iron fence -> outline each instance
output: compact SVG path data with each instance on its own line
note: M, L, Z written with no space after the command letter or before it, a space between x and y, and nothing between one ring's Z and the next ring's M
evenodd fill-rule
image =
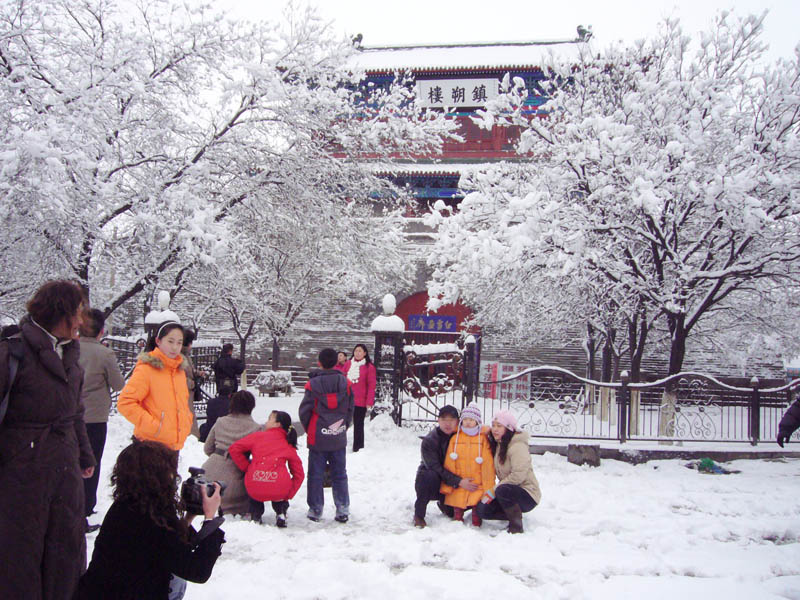
M416 340L409 344L407 339L403 348L401 374L401 387L396 422L407 427L428 427L431 422L436 420L439 408L447 403L462 408L471 400L476 382L475 376L477 371L474 367L478 344L474 341L468 342L462 338L447 342L420 343Z
M743 442L755 445L761 440L775 440L778 423L800 385L800 378L782 386L761 389L757 378L752 379L750 388L733 386L703 373L681 373L650 383L629 383L624 376L620 382L601 382L590 380L558 367L534 367L497 381L480 381L476 398L487 422L495 412L501 409L511 410L517 417L520 425L533 437L619 441L698 442Z

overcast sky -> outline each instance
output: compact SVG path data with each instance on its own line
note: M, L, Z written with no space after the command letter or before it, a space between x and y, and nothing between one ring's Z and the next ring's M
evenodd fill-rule
M592 25L596 48L601 49L616 40L630 41L652 35L659 20L666 16L678 16L687 34L707 28L717 10L732 9L739 14L760 13L766 9L770 10L765 22L765 39L770 45L769 57L793 57L794 48L800 40L800 0L610 0L603 2L596 0L555 0L545 1L521 0L481 1L403 0L391 3L374 0L313 0L309 3L317 6L322 16L335 22L337 28L347 35L362 34L365 46L431 42L504 41L551 39L570 39L575 37L577 24ZM277 17L285 4L284 0L220 0L216 5L229 6L238 17L272 20Z

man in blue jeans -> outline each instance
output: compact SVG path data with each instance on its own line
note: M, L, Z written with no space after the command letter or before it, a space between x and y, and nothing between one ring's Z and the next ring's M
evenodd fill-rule
M335 521L345 524L349 518L349 496L346 466L347 429L352 422L354 409L353 395L346 377L340 371L333 369L337 362L337 351L331 348L325 348L319 353L318 360L321 370L311 372L299 410L299 418L307 433L307 445L309 449L307 487L308 518L316 522L320 520L324 505L323 480L326 467L330 467L334 503L336 507Z

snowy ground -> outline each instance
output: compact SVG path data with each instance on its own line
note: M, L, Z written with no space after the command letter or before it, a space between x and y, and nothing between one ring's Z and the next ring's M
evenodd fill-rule
M344 526L333 521L333 503L328 489L323 521L314 524L305 518L305 483L292 502L287 530L274 528L269 505L264 526L229 518L224 525L227 541L210 581L203 585L189 584L188 599L250 598L424 600L479 598L596 599L646 598L655 600L800 598L800 460L737 461L725 466L742 471L736 475L706 475L686 468L681 460L656 461L636 466L605 459L600 468L576 467L554 453L532 458L543 492L542 504L525 517L525 535L508 536L499 522L488 522L480 529L446 520L432 503L428 510L428 527L422 531L411 526L414 476L420 458L417 433L397 429L386 416L367 425L365 451L347 455L352 519ZM98 510L102 515L110 504L108 475L118 452L127 444L133 429L118 415L111 420L101 476ZM295 415L300 396L260 399L253 416L262 423L274 407ZM191 437L181 454L181 474L205 461L201 444ZM301 458L306 462L305 438L301 438ZM95 538L89 535L89 553Z

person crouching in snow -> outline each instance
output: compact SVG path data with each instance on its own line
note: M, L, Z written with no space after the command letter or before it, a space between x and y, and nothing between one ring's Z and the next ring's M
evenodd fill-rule
M264 430L253 433L231 444L228 453L238 468L245 472L245 486L250 499L250 512L252 520L260 523L264 510L264 502L270 500L276 515L276 526L282 528L286 527L286 516L289 506L289 500L293 498L301 485L305 476L302 463L297 453L297 433L292 424L290 415L282 411L273 411L270 415ZM252 459L248 460L246 455L249 451Z
M476 506L486 491L494 486L495 472L493 458L488 438L489 427L482 427L481 410L473 403L462 410L459 429L450 441L444 464L444 468L461 478L471 479L478 488L472 491L442 483L440 490L445 496L444 504L454 508L453 520L462 521L465 510ZM478 528L481 524L481 519L474 510L472 516L472 524Z
M505 409L495 414L492 421L490 443L494 456L494 465L499 482L497 486L487 490L476 510L480 518L490 520L494 519L501 520L507 519L509 523L507 531L511 533L523 533L522 513L531 511L541 502L541 493L537 479L533 471L527 433L519 430L516 419L513 414Z

